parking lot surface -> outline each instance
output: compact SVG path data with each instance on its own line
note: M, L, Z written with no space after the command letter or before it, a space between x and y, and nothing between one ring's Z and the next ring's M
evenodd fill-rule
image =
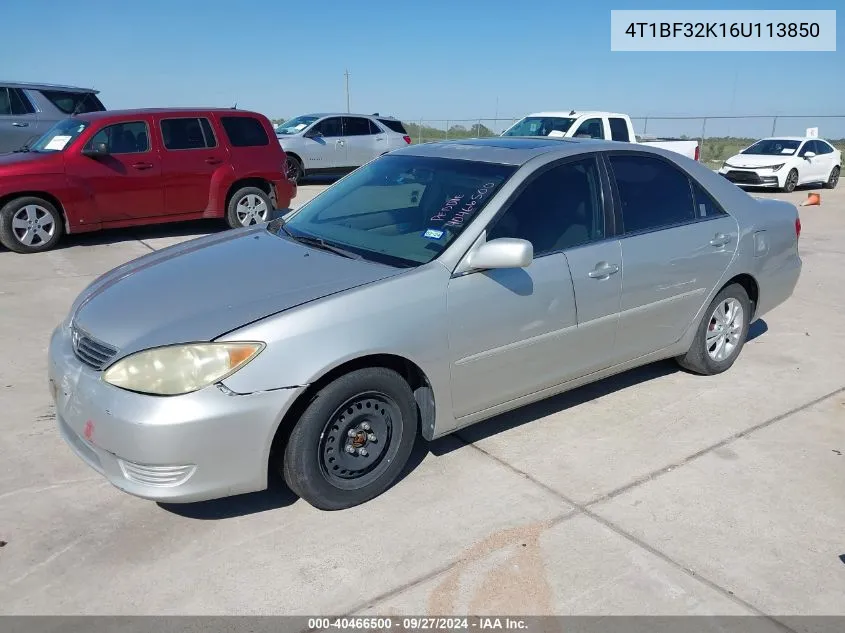
M121 493L74 456L59 437L46 384L46 352L50 332L65 315L75 296L100 273L152 250L223 228L214 222L115 231L68 238L57 250L32 256L0 251L0 397L0 542L0 614L514 614L845 614L845 187L822 193L822 206L801 208L803 274L793 298L752 326L751 338L731 371L714 377L693 376L668 361L651 365L498 417L418 449L408 474L385 495L349 511L318 512L279 485L267 492L192 505L162 506ZM763 194L801 202L811 190L804 188L791 194ZM294 204L313 196L323 186L306 184ZM252 270L249 275L281 275L284 271Z

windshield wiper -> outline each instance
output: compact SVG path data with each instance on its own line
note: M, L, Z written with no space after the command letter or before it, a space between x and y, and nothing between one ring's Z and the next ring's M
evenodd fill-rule
M13 150L13 153L27 153L31 151L32 151L28 143L15 150Z
M279 218L277 227L294 241L311 246L349 258L359 260L364 259L361 255L333 245L328 243L323 239L315 236L303 235L298 235L293 233L286 227L283 219Z

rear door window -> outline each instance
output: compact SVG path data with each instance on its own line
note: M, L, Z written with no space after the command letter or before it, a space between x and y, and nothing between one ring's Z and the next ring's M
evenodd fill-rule
M620 200L625 234L657 229L691 221L696 218L695 207L690 180L684 172L665 161L648 156L624 154L611 154L609 159Z
M609 120L609 125L611 133L611 139L614 141L629 142L630 140L628 126L624 119L616 117L611 117Z
M344 136L358 136L369 135L373 133L370 127L370 122L368 119L357 117L344 117L343 120L344 132Z
M0 87L0 115L13 116L17 116L35 113L34 108L24 93L20 89Z
M169 118L161 120L160 125L164 147L168 150L183 150L212 148L216 146L216 140L208 120L204 118L194 117L186 117L184 118Z
M270 140L261 122L257 118L246 116L221 116L221 123L230 142L233 147L244 147L265 146L269 145Z

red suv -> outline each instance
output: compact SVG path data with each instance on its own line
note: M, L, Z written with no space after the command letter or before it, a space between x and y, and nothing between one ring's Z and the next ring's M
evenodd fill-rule
M274 208L286 209L296 193L296 186L283 175L286 157L267 118L256 113L231 109L152 109L84 113L58 122L39 140L12 153L0 155L0 243L15 252L30 253L51 249L63 234L203 218L224 218L232 228L267 221Z

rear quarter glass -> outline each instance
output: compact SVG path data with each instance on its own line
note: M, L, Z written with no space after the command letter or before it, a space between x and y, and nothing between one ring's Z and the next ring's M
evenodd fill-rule
M401 121L396 120L384 119L379 118L378 121L383 125L389 129L397 133L402 134L407 134L407 131Z

